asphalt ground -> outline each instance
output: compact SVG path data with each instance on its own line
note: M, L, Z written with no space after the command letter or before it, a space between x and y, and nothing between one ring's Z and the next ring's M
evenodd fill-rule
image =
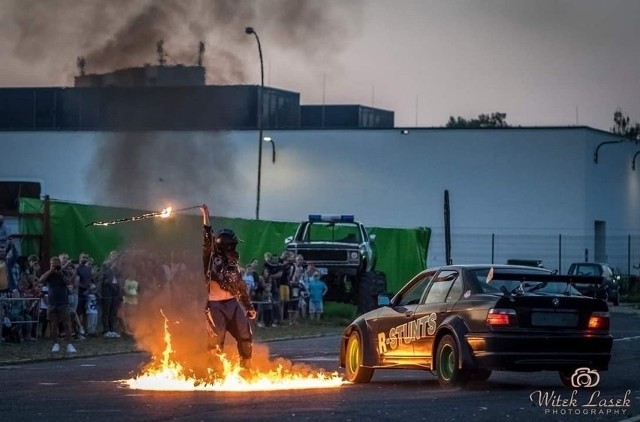
M10 421L140 421L208 421L245 421L249 420L272 421L388 421L405 420L452 421L510 421L514 420L545 421L640 421L640 316L630 307L622 306L612 309L612 331L614 346L609 371L601 373L600 383L594 388L574 392L561 384L555 372L521 373L495 372L487 382L471 384L464 389L445 391L440 388L433 373L419 371L378 370L369 384L347 384L337 389L229 393L219 392L160 392L127 389L118 381L134 376L149 359L145 353L128 353L16 363L0 366L0 419ZM272 359L283 358L332 371L337 369L337 353L340 335L328 335L299 339L287 339L264 342ZM536 396L545 395L558 398L558 403L540 403Z

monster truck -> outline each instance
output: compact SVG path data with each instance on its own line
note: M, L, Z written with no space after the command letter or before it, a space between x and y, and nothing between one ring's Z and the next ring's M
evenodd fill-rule
M303 256L306 263L313 263L324 276L323 279L329 288L325 300L356 304L359 312L366 312L377 307L377 295L387 293L386 274L376 270L375 235L369 235L364 225L354 219L353 215L309 215L308 220L300 223L294 236L285 239L286 250Z

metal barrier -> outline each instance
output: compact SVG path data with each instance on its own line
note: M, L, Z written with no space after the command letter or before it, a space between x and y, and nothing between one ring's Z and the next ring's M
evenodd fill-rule
M5 328L11 330L9 336L18 335L21 340L23 337L33 337L37 339L39 335L39 306L40 298L30 298L10 297L6 296L0 298L0 307L2 330L5 331ZM17 327L19 331L14 333L13 327ZM26 325L21 328L20 325ZM25 332L29 334L25 336Z

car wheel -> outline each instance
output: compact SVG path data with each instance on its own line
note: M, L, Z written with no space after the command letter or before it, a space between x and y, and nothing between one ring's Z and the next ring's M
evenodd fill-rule
M492 373L492 371L487 369L477 369L470 374L470 380L473 381L485 381L489 379Z
M359 333L357 331L353 331L350 335L346 346L345 367L345 375L347 380L354 383L368 383L372 378L374 371L372 368L362 367L363 355L363 347Z
M438 380L441 386L445 388L463 387L469 380L470 372L458 368L459 355L459 351L455 340L452 336L447 334L442 338L438 344L436 356L436 365Z

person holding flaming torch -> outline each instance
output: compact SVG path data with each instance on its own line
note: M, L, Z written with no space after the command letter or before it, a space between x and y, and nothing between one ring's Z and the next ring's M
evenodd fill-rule
M249 368L252 354L252 333L250 319L255 319L256 313L238 267L238 253L236 249L238 238L232 230L222 229L214 235L209 222L209 211L207 205L203 204L200 208L203 218L203 264L208 294L208 299L205 311L207 318L207 326L209 337L209 349L217 354L222 354L225 336L227 331L235 338L241 360L240 364L245 368Z

